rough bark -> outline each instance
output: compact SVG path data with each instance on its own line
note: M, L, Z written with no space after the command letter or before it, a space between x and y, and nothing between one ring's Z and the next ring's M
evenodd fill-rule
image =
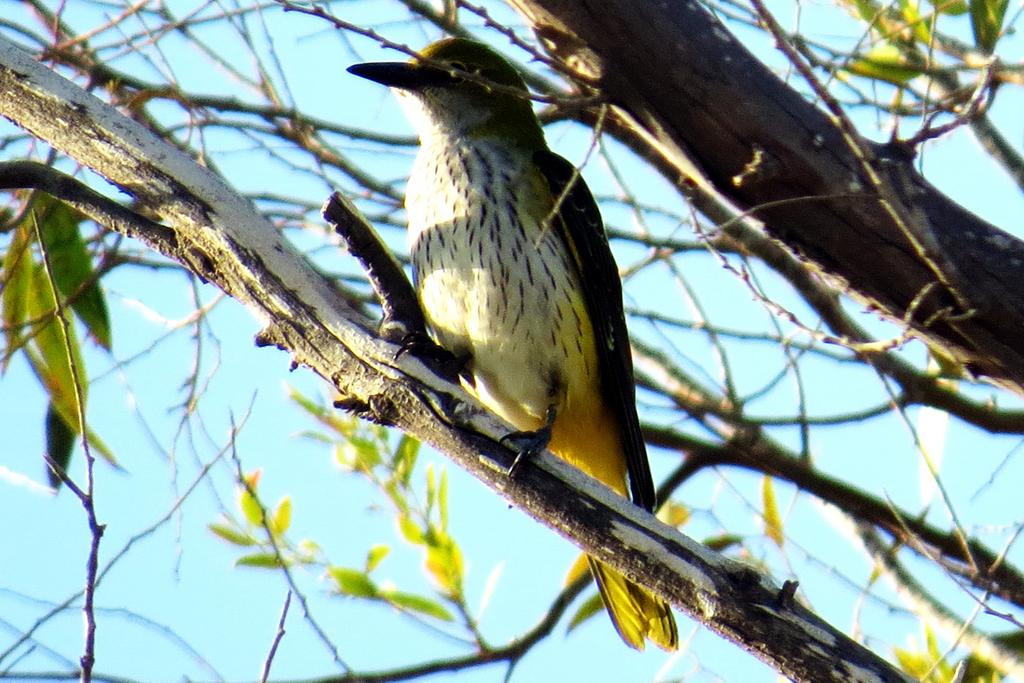
M374 336L371 322L351 306L283 241L277 230L216 176L143 128L42 66L0 37L0 114L106 178L161 221L117 219L111 227L141 240L242 302L266 322L258 342L276 345L332 383L345 398L344 404L368 418L394 425L441 450L516 505L595 556L631 577L797 681L909 680L884 661L829 626L793 600L793 584L780 590L752 569L717 556L548 454L527 462L514 479L505 474L514 455L498 443L510 428L480 409L457 387L434 374L409 353L396 360L397 347ZM104 216L87 193L67 193L86 214ZM61 181L47 186L60 192Z
M761 220L770 234L856 295L894 319L907 322L916 333L943 347L970 372L1024 394L1024 288L1024 243L967 211L934 188L914 170L910 151L898 145L881 145L842 132L834 120L776 77L748 51L698 1L654 2L643 0L509 0L527 17L552 53L589 80L632 118L653 149L677 170L681 186L710 186L740 209Z

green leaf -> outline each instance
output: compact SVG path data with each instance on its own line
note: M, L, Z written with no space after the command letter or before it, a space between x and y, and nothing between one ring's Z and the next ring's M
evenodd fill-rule
M943 653L933 631L928 625L924 623L923 627L925 640L924 650L916 652L908 649L894 648L896 659L901 668L915 678L926 683L945 683L954 679L954 667L943 658ZM967 680L978 680L972 678Z
M421 527L408 515L403 515L398 516L398 523L400 532L407 541L415 545L423 545L425 540Z
M929 376L947 379L950 383L948 388L956 388L955 380L967 378L968 376L965 366L950 353L936 345L928 345L929 356L927 370Z
M881 10L879 6L871 0L846 0L846 4L850 5L860 19L865 22L872 24L877 21L877 18Z
M383 482L382 490L395 507L397 515L409 515L409 502L407 498L408 488L402 485L396 477L392 476Z
M285 533L290 528L292 513L292 502L290 496L286 496L281 499L269 521L269 527L272 534L275 537Z
M111 348L111 329L106 303L84 241L81 236L80 227L83 217L71 208L47 195L42 195L36 203L36 214L42 239L57 288L68 302L71 308L82 321L100 346L108 350Z
M588 556L584 553L579 553L574 560L566 574L563 582L563 586L568 586L583 576L590 573Z
M966 658L965 670L961 680L976 683L997 683L1003 680L1003 678L991 663L983 659L976 654L972 654Z
M322 555L322 549L313 539L302 539L297 546L297 558L299 562L306 564L311 564L317 561L317 558Z
M936 0L935 7L936 11L942 14L953 16L959 16L967 13L969 10L966 0Z
M59 489L62 483L61 473L66 472L76 440L76 431L71 429L55 409L52 402L48 406L45 419L47 456L46 469L50 486L55 489ZM58 469L55 473L54 468Z
M570 633L577 627L595 615L603 610L603 602L599 592L596 592L585 600L578 610L574 613L567 626L566 632Z
M235 562L236 566L247 566L252 567L274 569L279 568L283 565L276 555L272 553L254 553L240 558Z
M67 325L67 333L56 315L56 303L52 287L42 266L38 265L34 270L28 305L28 318L36 321L31 332L31 350L29 357L33 369L49 395L54 408L69 427L79 433L79 394L75 387L72 363L79 372L81 401L85 401L87 390L85 367L73 325Z
M328 569L329 574L334 581L339 593L355 597L370 598L377 598L380 592L376 585L365 572L355 569L337 566L333 566Z
M930 664L927 659L919 654L898 647L893 649L895 657L900 668L905 672L918 679L922 678L926 674L930 668Z
M912 31L915 39L925 45L929 45L933 42L927 19L922 17L918 0L899 0L900 10L907 27Z
M245 547L256 545L256 539L232 526L220 523L212 523L207 526L210 531L224 540L235 545Z
M440 589L449 596L454 597L461 594L464 567L461 552L457 545L448 538L448 541L428 548L425 565L430 575L434 578Z
M389 591L382 593L382 598L396 606L404 609L433 617L440 620L450 622L454 621L453 615L437 602L423 596L397 591Z
M353 434L358 424L357 418L347 416L332 408L328 408L309 397L303 394L293 387L288 386L288 395L297 405L323 425L328 427L334 432L346 438Z
M392 468L394 475L401 483L404 487L408 487L411 476L414 470L416 461L421 444L418 440L407 435L403 435L396 448L392 460Z
M345 444L347 455L353 469L360 472L370 472L382 463L382 459L376 443L370 440L357 435L352 435Z
M891 43L883 42L874 46L863 56L853 61L847 66L846 70L856 75L901 85L921 74L921 69L916 67L908 57L906 51Z
M386 545L380 544L375 545L368 551L365 566L365 570L367 574L373 571L390 552L390 548Z
M288 397L311 416L320 420L326 413L324 407L312 399L306 396L297 389L289 385L287 388Z
M93 430L87 427L86 435L90 448L101 456L111 465L118 469L122 469L119 463L111 450L100 438Z
M31 248L32 236L31 228L27 221L24 221L12 231L11 239L0 270L0 320L3 328L6 344L6 349L0 364L0 369L5 371L15 351L21 348L25 336L22 326L28 317L29 294L33 279L34 265Z
M999 38L1008 5L1008 0L969 0L969 8L972 28L976 47L988 54L992 53Z
M253 526L262 526L264 517L263 509L257 499L248 489L242 488L239 494L239 507L246 521Z
M346 470L355 470L355 449L347 442L336 443L334 447L334 461L340 467Z
M924 624L924 629L925 633L927 654L931 661L932 669L932 674L930 678L937 681L952 681L954 674L954 670L951 664L945 659L934 632L928 624Z
M935 661L942 657L942 653L939 648L937 640L933 631L926 623L924 626L924 630L927 654Z
M782 548L784 544L784 536L783 525L778 508L772 478L768 476L764 476L762 483L762 492L763 518L765 526L765 534L776 543L779 548Z
M717 552L721 552L731 547L742 545L744 538L736 534L720 534L703 539L703 544L710 549Z
M437 494L437 498L439 511L441 529L447 531L449 518L448 513L448 483L447 470L442 470Z
M669 500L659 508L657 515L658 519L671 526L677 528L681 528L686 525L692 515L689 508L682 504Z
M428 511L433 509L436 502L437 487L436 476L433 464L428 464L426 471L426 506Z

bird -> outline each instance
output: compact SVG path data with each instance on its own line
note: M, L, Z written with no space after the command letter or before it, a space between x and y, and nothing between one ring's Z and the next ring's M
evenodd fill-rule
M460 375L467 390L516 429L512 436L535 435L536 442L523 448L543 447L651 513L656 496L636 408L635 389L621 283L596 202L575 166L549 149L522 76L506 58L483 42L457 37L432 42L409 61L360 63L349 67L348 72L391 88L419 137L420 146L406 186L405 205L414 285L432 340L462 361ZM678 648L677 627L668 602L589 555L589 565L615 629L627 645L643 651L647 639L669 652Z

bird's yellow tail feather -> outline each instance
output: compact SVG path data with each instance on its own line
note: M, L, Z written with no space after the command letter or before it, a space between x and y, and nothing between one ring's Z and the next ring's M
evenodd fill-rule
M629 580L621 574L596 560L588 557L590 567L612 621L621 638L630 646L643 651L646 637L667 652L678 649L678 636L677 627L669 605L651 594L643 587Z

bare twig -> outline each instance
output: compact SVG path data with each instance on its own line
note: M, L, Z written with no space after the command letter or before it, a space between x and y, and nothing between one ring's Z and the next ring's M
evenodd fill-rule
M80 661L82 683L90 683L95 659L96 625L94 603L98 566L99 547L105 526L98 524L95 507L95 490L94 469L95 459L88 442L85 415L85 403L84 386L71 344L69 322L62 298L55 281L49 255L38 222L32 221L42 256L44 268L56 308L54 312L57 324L61 327L65 344L66 361L70 369L77 413L77 431L81 436L86 462L86 484L84 490L76 486L68 486L79 499L85 511L91 540L86 565L86 579L83 595L82 611L85 624L85 635L82 655ZM62 467L53 467L58 476L64 472ZM64 475L63 479L71 480Z
M285 624L290 604L292 594L290 589L286 594L276 632L269 651L264 663L260 679L260 683L267 683L270 674L271 666L279 645L285 634Z

